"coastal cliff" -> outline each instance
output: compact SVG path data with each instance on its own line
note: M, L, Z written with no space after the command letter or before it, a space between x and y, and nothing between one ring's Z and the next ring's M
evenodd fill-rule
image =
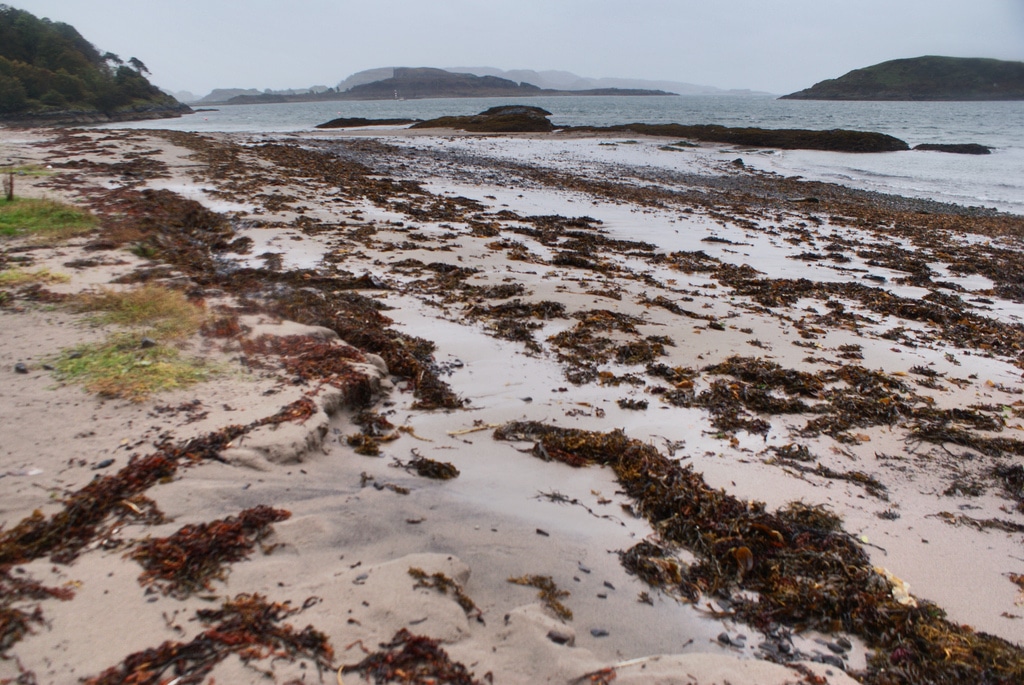
M779 99L826 100L955 101L1010 100L1024 100L1024 62L1007 61L992 59L925 56L916 58L893 60L849 72L841 77L820 82L810 88L786 95Z

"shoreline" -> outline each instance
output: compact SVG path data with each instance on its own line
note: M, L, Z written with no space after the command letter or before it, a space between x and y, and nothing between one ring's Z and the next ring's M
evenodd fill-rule
M162 188L231 215L225 235L249 242L210 261L253 269L253 275L218 281L195 256L177 257L168 276L228 316L247 298L271 305L267 283L285 291L300 281L388 306L386 328L436 344L428 371L466 406L417 410L414 383L390 361L369 406L398 428L377 459L356 454L346 438L363 431L336 401L308 424L280 423L202 463L147 491L174 523L125 526L122 545L89 550L55 573L43 559L25 566L34 577L80 583L74 600L42 602L48 620L9 651L44 683L97 675L131 652L195 634L194 625L160 619L161 613L186 616L203 602L148 594L135 581L139 566L122 556L130 542L262 504L290 509L292 518L273 525L276 553L233 564L227 582L213 582L216 597L256 591L301 606L309 596L320 598L292 621L326 631L340 665L364 657L343 648L359 638L370 651L402 627L439 639L453 658L499 682L560 682L634 659L679 652L698 682L780 682L799 677L793 669L753 659L759 643L781 644L734 620L704 616L625 571L615 554L654 534L607 468L575 469L516 452L538 448L492 441L495 426L527 419L585 431L620 430L702 473L710 487L776 509L795 499L830 508L877 566L886 568L961 622L1021 645L1024 629L1013 575L1021 533L977 525L996 520L1024 526L1024 519L991 471L1021 457L982 453L942 441L914 438L942 412L978 404L976 424L998 417L998 432L947 421L976 438L1017 437L1021 326L1009 258L1019 254L1024 218L898 200L879 206L871 194L786 179L732 164L736 150L713 145L682 153L610 138L478 137L430 132L430 137L193 135L167 132L94 130L41 134L51 142L16 148L28 160L51 163L57 174L32 181L31 193L52 194L103 209L116 196L132 207L146 188ZM51 314L14 293L20 311L4 308L4 368L27 360L33 371L5 397L6 424L19 427L4 458L21 460L4 471L43 472L2 478L5 531L43 504L44 491L71 493L88 482L101 455L147 454L156 435L170 432L177 441L268 416L318 388L315 378L296 386L282 370L244 371L140 404L94 400L73 386L55 388L40 359L93 333L59 311ZM723 387L713 367L737 356L815 375L827 384L803 402L814 411L779 413L700 397L719 388L757 388L736 369ZM28 247L33 266L65 270L72 257L105 254L107 265L71 268L71 282L46 289L69 292L155 266L120 249L92 252L95 236L52 247ZM828 395L847 382L829 374L852 366L871 370L900 416L873 418L855 393ZM546 574L568 592L574 621L561 622L507 577ZM416 564L458 580L483 613L482 626L448 597L404 579ZM864 644L850 635L852 650L826 648L836 636L812 635L792 643L806 658L831 656L862 672ZM453 465L461 472L452 482L431 481L392 465L418 455ZM248 356L239 339L190 343L231 365ZM38 422L58 408L63 425L109 420L88 439ZM99 611L117 653L77 637ZM228 660L213 675L230 683L255 679L255 672ZM178 407L198 397L208 415L196 421L186 409L153 418L154 406ZM825 658L823 663L800 662L834 683L851 682ZM76 468L61 455L83 443L95 457ZM807 432L814 417L830 417L829 432ZM740 599L705 596L717 612ZM42 658L58 647L63 656L44 667ZM792 444L802 445L811 459L793 458ZM18 675L5 660L0 678ZM267 310L244 314L274 322ZM54 444L40 453L40 432ZM733 674L713 675L726 662Z

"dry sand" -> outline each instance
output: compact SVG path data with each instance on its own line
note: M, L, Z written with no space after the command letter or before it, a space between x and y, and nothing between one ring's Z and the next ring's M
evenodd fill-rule
M843 518L846 531L863 541L872 561L948 612L951 620L1020 644L1024 641L1020 590L1007 575L1024 572L1020 532L951 524L957 516L1024 524L1024 516L986 474L1006 457L959 458L965 448L908 444L904 425L855 428L853 444L822 435L799 440L829 472L873 476L885 492L772 459L807 417L769 416L765 435L715 430L706 411L661 403L641 365L601 363L599 370L641 377L639 384L571 383L551 337L576 326L576 318L537 320L538 353L493 335L493 320L467 316L468 306L503 303L431 282L430 262L475 269L464 281L480 288L521 283L522 300L562 302L567 312L608 310L640 319L639 336L668 336L662 364L700 369L738 354L816 372L852 362L905 379L914 365L936 370L941 390L925 391L941 409L984 403L1004 405L1008 435L1016 438L1021 375L1014 359L941 341L927 326L843 302L873 319L857 327L822 327L823 302L807 297L779 310L758 307L703 272L686 273L629 251L601 253L602 270L552 262L558 250L510 227L523 222L495 217L497 235L484 236L463 216L440 217L388 199L371 201L252 153L239 166L277 176L276 185L255 188L172 138L145 132L77 131L73 139L48 132L0 130L0 163L95 161L43 177L19 177L18 193L83 202L117 186L166 188L231 216L235 234L254 241L249 254L226 257L258 268L276 253L283 269L343 269L390 285L373 293L401 331L433 341L442 378L467 402L465 410L415 410L409 380L364 364L357 369L376 377L375 409L408 430L374 457L357 455L344 439L359 430L337 392L312 392L319 411L304 422L265 426L238 439L215 460L193 465L147 491L169 520L156 526L130 522L65 566L42 558L15 569L47 585L74 588L74 599L38 601L44 618L0 660L0 682L31 671L39 683L68 683L97 675L133 653L201 633L193 613L244 592L307 607L290 622L313 625L331 640L337 665L354 664L402 628L440 640L451 658L497 683L601 682L581 677L614 667L619 683L810 683L812 671L829 683L854 682L840 668L812 657L838 658L825 646L837 635L795 634L794 645L808 660L784 666L763 661L758 630L671 597L625 572L616 553L654 535L649 523L626 513L630 504L609 468L575 469L520 453L531 445L493 441L490 428L517 419L602 431L618 428L695 467L712 487L777 508L794 501L824 505ZM661 142L545 137L391 136L384 152L373 139L318 135L281 137L314 148L348 140L341 156L376 166L382 176L420 181L436 198L470 198L491 212L594 217L607 238L651 242L664 252L701 250L722 262L751 265L770 277L835 282L883 277L892 293L920 299L929 289L894 282L901 274L848 246L906 246L909 242L823 215L815 204L791 202L755 221L703 203L603 196L586 187L562 187L549 176L567 171L596 182L625 182L650 191L690 187L696 175L748 189L757 175L730 162L741 152L713 147L667 152ZM77 386L59 384L43 365L62 350L108 333L62 305L28 301L16 295L0 312L0 426L0 520L8 530L35 510L58 512L61 499L169 438L178 441L258 420L311 393L279 369L253 369L241 364L240 340L194 339L184 351L216 361L225 370L216 380L136 402L90 396ZM124 556L133 541L232 515L261 504L288 509L292 517L273 526L272 551L237 563L211 590L180 600L140 586L140 565ZM29 245L22 239L4 239L3 250L70 277L49 291L84 292L152 264L124 249L95 252L87 236L56 245ZM230 659L211 673L217 682L336 682L310 664ZM941 279L961 284L963 299L985 296L984 317L1015 324L1024 307L991 295L992 283L982 276L958 276L935 264ZM561 620L536 600L536 590L507 582L528 574L549 576L565 591L573 620ZM481 620L466 614L452 596L415 586L410 567L454 578L481 611ZM334 333L252 313L242 320L250 340L261 334L331 337ZM395 466L418 455L453 464L461 474L452 481L432 481ZM845 241L847 262L793 260L793 256L822 249ZM141 158L160 163L161 176L106 165ZM863 642L851 637L854 647L840 656L852 672L865 668ZM206 292L208 308L239 304L231 292ZM257 145L268 137L210 136L218 143ZM660 296L703 318L688 317L650 303ZM100 264L77 268L64 265L98 255ZM978 494L950 489L955 483L980 485ZM901 324L908 332L901 340L882 337ZM622 409L620 401L648 402L644 410Z

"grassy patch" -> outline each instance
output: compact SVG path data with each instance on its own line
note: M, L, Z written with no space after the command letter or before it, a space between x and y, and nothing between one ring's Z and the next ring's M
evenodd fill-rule
M99 323L145 328L153 337L177 339L185 338L197 332L207 317L204 308L190 301L183 293L155 284L147 284L136 289L124 291L105 290L81 296L77 307L83 311L96 312L95 320Z
M186 387L207 380L216 372L215 368L205 364L200 360L185 358L175 349L165 345L143 346L141 335L119 335L103 343L81 345L67 350L51 361L60 380L81 384L87 391L107 397L122 398L139 402L158 392Z
M41 165L35 164L25 164L27 165L7 166L0 167L0 174L7 174L12 173L18 176L22 176L43 177L52 175L56 172Z
M219 370L199 360L185 357L166 342L185 339L197 332L207 317L204 308L188 300L183 293L155 284L149 284L125 291L104 290L80 296L76 307L81 311L92 312L95 323L120 325L128 330L113 335L102 343L81 345L64 351L52 361L58 379L83 385L87 391L105 396L140 401L157 392L186 387L206 380Z
M90 230L96 225L96 218L87 212L53 200L26 198L15 198L12 202L0 197L0 236L38 235L44 237L67 238Z
M11 269L0 271L0 286L15 287L35 283L66 283L71 279L68 275L57 272L52 272L47 269L41 269L34 271L29 271L18 268Z

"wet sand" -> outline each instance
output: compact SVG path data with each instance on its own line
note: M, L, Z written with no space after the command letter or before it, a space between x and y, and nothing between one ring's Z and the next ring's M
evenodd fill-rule
M816 673L831 683L878 679L866 660L873 637L835 626L754 626L740 620L744 575L763 560L728 551L720 588L691 601L679 587L653 587L623 566L619 554L647 539L667 545L682 565L698 561L627 495L613 468L544 461L543 441L497 441L494 430L513 420L604 434L617 430L702 475L710 490L775 511L797 501L833 513L882 579L947 612L950 620L1019 646L1024 640L1020 545L1024 519L1015 473L1020 467L1022 306L1013 273L1020 257L1022 218L781 178L736 162L757 151L608 137L327 134L263 136L101 131L53 133L2 130L3 151L13 162L51 165L54 175L25 178L18 191L90 206L103 217L97 233L50 246L5 239L4 263L67 273L69 280L43 289L58 296L145 279L171 283L240 325L232 337L195 337L184 351L218 361L226 371L213 381L136 402L96 397L57 382L43 364L63 349L107 334L55 298L13 288L0 315L0 369L6 369L0 517L7 532L35 510L57 515L63 499L162 447L256 423L307 400L313 407L299 417L252 427L144 491L166 516L160 523L123 516L65 564L21 558L9 572L73 591L74 599L24 599L15 606L42 612L24 637L6 648L0 679L31 671L40 683L95 677L134 653L203 634L196 612L249 592L302 609L287 622L320 630L333 648L331 667L356 664L403 629L433 639L479 681L488 673L499 683L603 682L614 668L620 682L792 682ZM168 537L186 525L220 520L261 504L290 511L255 551L204 591L180 597L139 585L140 564L128 556L143 539ZM294 322L277 306L295 291L341 305L349 293L383 308L382 334L337 329L344 341L373 356L353 354L353 373L370 381L341 385L252 350L260 335L332 341L336 334L293 303ZM243 664L235 651L208 674L223 682L336 680L309 652ZM215 241L196 220L175 231L144 221L171 207L148 187L194 201L225 217ZM570 621L509 578L549 576L573 614ZM450 594L416 585L410 567L456 580L477 609L469 612ZM415 460L452 465L459 477L439 481L416 474ZM130 248L146 241L157 247L154 262ZM370 430L361 411L385 420ZM906 666L887 651L894 672Z

